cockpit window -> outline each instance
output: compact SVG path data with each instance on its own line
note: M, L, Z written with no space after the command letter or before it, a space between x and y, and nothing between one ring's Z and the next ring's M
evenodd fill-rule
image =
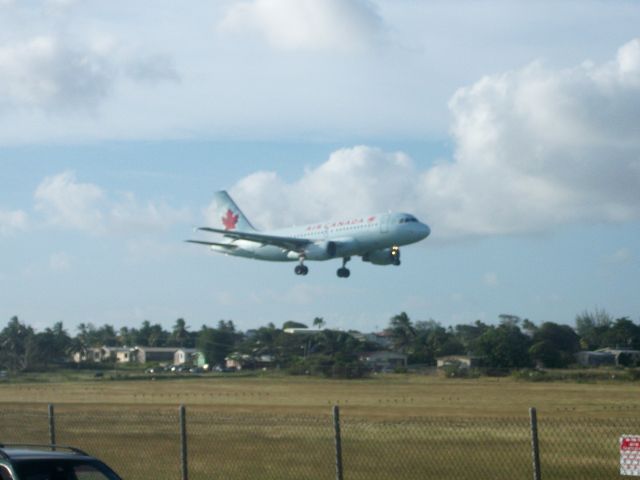
M399 221L400 224L405 223L413 222L417 222L418 221L414 216L410 215L406 215L406 216L401 217Z

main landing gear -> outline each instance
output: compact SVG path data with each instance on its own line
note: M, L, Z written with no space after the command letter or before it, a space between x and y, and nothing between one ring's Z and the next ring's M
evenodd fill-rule
M341 278L348 278L350 275L350 270L346 266L347 262L350 261L350 257L343 257L343 263L342 267L337 270L337 276ZM303 276L307 275L309 271L308 267L304 265L304 258L300 258L300 262L294 269L294 274Z
M341 278L348 278L350 275L350 270L346 268L346 264L350 259L350 257L344 257L343 260L343 266L337 270L337 276Z
M295 267L294 270L295 274L298 275L303 275L301 276L307 275L309 270L308 267L301 263Z

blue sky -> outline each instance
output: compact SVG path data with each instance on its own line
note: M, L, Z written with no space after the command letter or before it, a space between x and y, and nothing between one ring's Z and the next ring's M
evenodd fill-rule
M0 327L14 315L39 329L61 320L73 334L78 322L137 326L145 319L169 327L180 316L193 328L231 318L241 328L324 317L329 327L369 330L384 328L391 316L404 310L415 320L435 319L445 325L495 320L504 312L534 320L570 323L584 309L604 308L615 316L639 317L640 159L640 6L634 2L450 2L335 0L270 0L193 2L188 12L171 2L1 1L0 7ZM393 210L411 211L432 226L431 238L402 250L402 267L378 267L353 260L349 281L336 278L337 261L311 263L308 277L294 276L292 264L274 264L220 256L184 242L195 225L206 225L212 192L227 188L253 223L267 229L355 214Z

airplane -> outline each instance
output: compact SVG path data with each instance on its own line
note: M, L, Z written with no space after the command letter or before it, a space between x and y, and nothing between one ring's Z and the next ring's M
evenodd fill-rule
M209 246L212 251L229 255L268 261L297 261L298 265L293 269L296 275L307 275L309 270L304 261L321 261L342 258L342 267L337 270L337 277L348 278L351 272L346 266L353 256L361 256L363 261L376 265L400 265L400 246L408 245L425 239L431 232L429 226L417 220L415 216L405 213L388 213L351 217L341 221L321 222L303 226L266 232L256 230L226 191L219 191L214 194L213 206L220 224L213 227L200 227L195 230L223 235L221 241L195 240L186 240L186 242Z

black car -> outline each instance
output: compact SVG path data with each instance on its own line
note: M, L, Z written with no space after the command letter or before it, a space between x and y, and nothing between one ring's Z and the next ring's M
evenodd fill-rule
M113 470L104 463L79 449L71 447L54 445L21 445L16 444L8 445L0 444L0 480L123 480Z

